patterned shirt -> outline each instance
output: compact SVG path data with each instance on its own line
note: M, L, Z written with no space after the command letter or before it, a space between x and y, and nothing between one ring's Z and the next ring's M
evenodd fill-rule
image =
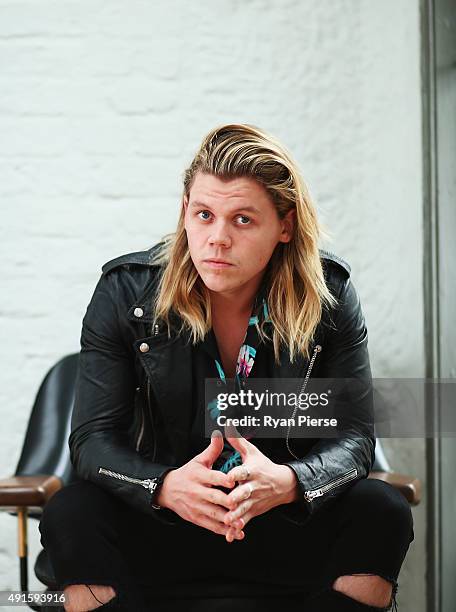
M216 418L220 414L215 398L206 405L205 390L205 378L218 378L221 384L226 384L226 379L214 331L211 329L206 336L204 341L192 347L192 370L195 389L193 396L193 424L191 436L191 445L192 457L208 447L209 439L205 437L205 411L209 413L217 429L224 429L216 426ZM257 326L263 321L270 321L264 287L263 285L258 291L243 341L238 354L235 376L235 389L239 390L243 380L250 376L258 378L265 378L271 376L270 368L271 360L269 343L265 344L260 339ZM224 449L212 468L228 473L233 467L242 463L240 455L225 439ZM245 434L239 431L247 439L254 434Z

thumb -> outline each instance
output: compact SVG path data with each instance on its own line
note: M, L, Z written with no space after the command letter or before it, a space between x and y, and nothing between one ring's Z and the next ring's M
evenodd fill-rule
M230 424L231 425L225 425L225 436L230 445L238 451L244 461L247 455L251 449L256 447L240 434L234 425Z
M211 440L209 446L203 451L198 455L195 458L197 461L211 468L213 464L222 451L224 446L223 436L220 430L214 430L211 435Z

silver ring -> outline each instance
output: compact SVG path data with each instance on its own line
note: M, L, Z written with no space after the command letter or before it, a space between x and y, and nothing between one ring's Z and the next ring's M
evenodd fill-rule
M250 490L249 494L247 499L250 498L253 492L253 488L250 482L245 483L247 484Z

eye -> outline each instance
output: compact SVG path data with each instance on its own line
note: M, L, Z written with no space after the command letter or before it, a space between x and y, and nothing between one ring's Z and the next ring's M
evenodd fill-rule
M200 216L198 215L203 214L205 213L209 215L210 215L210 212L206 210L200 210L202 211L198 211L197 215ZM205 218L200 217L201 219L205 221L206 219L207 221L207 217Z
M239 218L243 219L247 219L247 223L240 223L240 225L248 225L250 222L250 218L244 215L239 215Z

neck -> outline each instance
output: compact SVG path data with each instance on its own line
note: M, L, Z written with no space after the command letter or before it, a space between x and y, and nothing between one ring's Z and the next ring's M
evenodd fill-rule
M261 278L253 284L236 291L230 292L210 292L211 300L212 319L217 320L221 318L226 319L235 319L250 316L257 293L261 283Z

